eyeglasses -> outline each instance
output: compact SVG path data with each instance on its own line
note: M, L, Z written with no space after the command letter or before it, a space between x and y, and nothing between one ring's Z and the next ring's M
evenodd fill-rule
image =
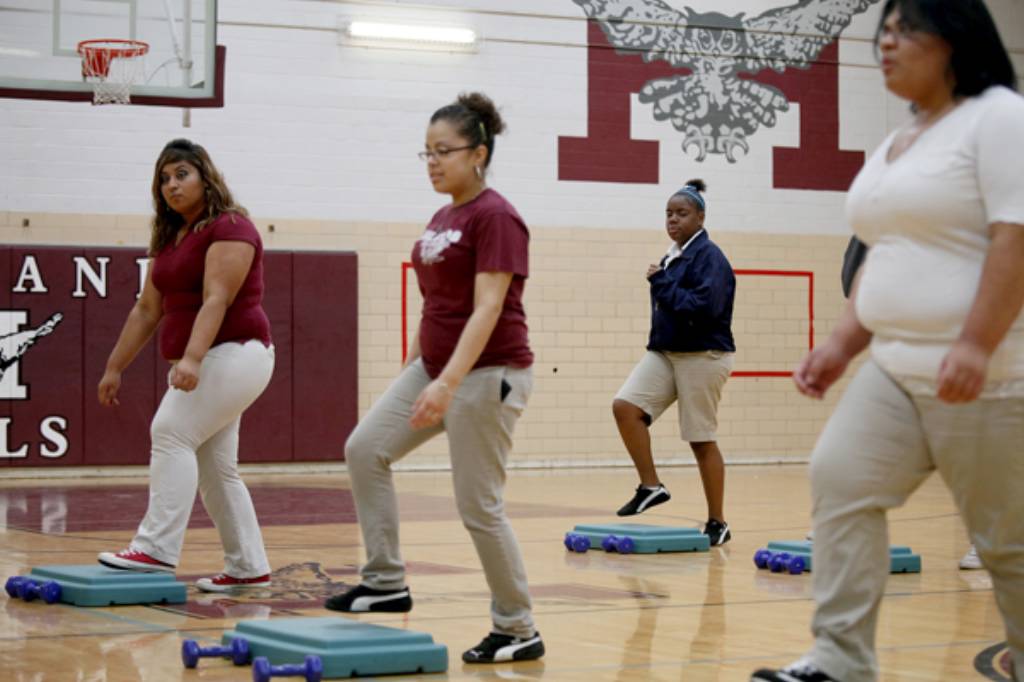
M891 39L900 41L912 38L921 33L921 29L903 20L896 22L895 26L888 24L882 26L878 33L877 43L884 39Z
M455 152L464 150L475 149L477 145L468 145L464 146L451 148L442 148L431 151L422 151L417 154L418 158L422 161L427 161L443 159L447 158L449 155Z

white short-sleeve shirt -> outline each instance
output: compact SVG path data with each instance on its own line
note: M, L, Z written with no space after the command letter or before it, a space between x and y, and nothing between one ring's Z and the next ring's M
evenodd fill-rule
M919 136L907 150L891 162L885 157L898 131L891 134L867 162L852 185L847 198L847 217L856 235L870 247L854 305L860 322L873 333L871 357L914 393L934 394L940 363L960 333L976 295L983 265L990 244L989 225L1000 222L1024 226L1024 98L1006 87L994 86L977 96L968 98ZM1024 395L1024 315L1020 315L991 358L984 396Z

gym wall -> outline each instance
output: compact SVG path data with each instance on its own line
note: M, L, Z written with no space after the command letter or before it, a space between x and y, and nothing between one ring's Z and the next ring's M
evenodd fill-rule
M737 375L726 385L720 416L720 443L729 462L805 460L846 381L819 403L799 396L786 375L810 345L825 340L842 308L839 265L849 233L844 220L845 188L865 157L907 116L907 105L886 94L873 56L872 39L881 3L871 3L803 68L761 69L742 77L774 88L785 100L773 123L748 132L730 117L660 120L639 93L650 82L678 78L692 88L699 64L677 65L621 48L600 21L588 21L583 0L448 0L443 6L364 2L220 2L218 43L227 47L225 107L191 111L191 127L184 129L180 110L160 107L112 106L6 99L0 107L0 239L4 244L140 248L147 242L152 164L166 140L184 135L205 145L261 231L268 251L353 252L358 255L357 380L349 385L362 415L396 374L420 304L413 274L402 268L423 225L446 198L434 193L417 158L430 114L463 91L482 90L498 103L510 129L499 138L488 182L514 202L531 229L531 271L525 299L536 363L535 394L517 428L513 466L627 465L610 412L611 398L643 351L650 322L645 271L669 246L663 227L664 202L687 178L702 177L709 185L707 228L740 273L734 321ZM339 38L339 27L356 17L473 27L482 37L476 52L356 47ZM719 31L787 2L672 0L663 4L690 15L690 25ZM1024 74L1024 4L1016 0L988 0L1020 73ZM655 453L662 462L692 462L671 413L653 427ZM340 459L342 435L334 441L306 442L278 460ZM444 467L447 459L443 436L406 460L402 466ZM343 301L333 294L312 296L295 287L291 300L308 298L326 319L345 314ZM79 370L85 395L101 372L105 349ZM256 438L243 445L243 461L265 459ZM734 46L713 44L706 53L724 60ZM621 0L641 12L654 0ZM732 100L739 112L752 103ZM46 349L47 338L27 358ZM44 321L33 315L24 328ZM118 447L108 433L105 448Z

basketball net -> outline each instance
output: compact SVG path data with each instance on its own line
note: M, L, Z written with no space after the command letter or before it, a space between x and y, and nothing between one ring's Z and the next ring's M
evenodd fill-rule
M106 104L129 104L132 85L142 78L144 71L144 57L150 47L143 41L112 39L82 41L78 46L78 53L82 58L82 79L92 84L94 92L93 104L97 105Z

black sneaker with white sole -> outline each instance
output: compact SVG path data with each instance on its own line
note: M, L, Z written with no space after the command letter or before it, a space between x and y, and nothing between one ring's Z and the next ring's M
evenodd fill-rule
M756 671L750 679L750 682L839 682L834 678L817 668L806 659L802 659L784 668L777 670L763 669Z
M538 631L529 638L520 638L491 632L480 643L462 654L463 661L469 663L498 663L516 661L533 660L541 658L545 652L545 648Z
M628 516L638 514L654 506L661 504L670 500L671 496L667 490L663 485L659 484L656 488L649 488L642 485L637 487L633 498L617 511L617 516Z
M364 612L411 612L413 602L408 588L397 590L376 590L360 584L345 593L333 596L327 599L324 605L326 609L343 612L359 613Z
M709 537L710 546L716 546L723 545L731 539L731 534L727 523L714 519L709 519L706 523L703 533Z
M815 668L806 658L801 658L797 663L791 664L780 670L760 670L751 677L751 682L840 682L834 677L829 677L828 674Z

